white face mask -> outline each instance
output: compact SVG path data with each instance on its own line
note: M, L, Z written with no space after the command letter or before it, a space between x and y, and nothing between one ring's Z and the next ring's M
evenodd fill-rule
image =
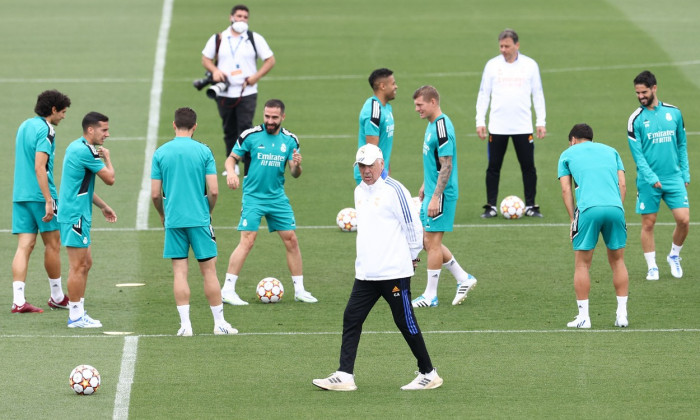
M248 29L248 25L246 22L242 21L236 21L238 22L233 22L231 26L233 30L234 31L238 33L243 33L247 31Z

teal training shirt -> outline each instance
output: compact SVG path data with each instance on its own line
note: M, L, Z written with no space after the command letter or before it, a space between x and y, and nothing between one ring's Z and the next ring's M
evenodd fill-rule
M162 189L166 228L179 228L209 226L211 221L209 204L207 196L206 175L216 175L216 166L213 154L208 146L189 137L177 137L159 147L154 154L152 161L151 179L162 181Z
M574 183L577 209L582 212L588 208L598 206L607 206L623 208L620 194L618 174L619 170L625 171L619 153L613 148L604 144L587 141L570 147L561 153L558 164L558 178L565 176L572 176Z
M50 193L55 200L57 196L53 173L55 150L55 131L53 126L41 117L37 116L23 122L18 129L16 137L15 162L13 192L13 202L22 202L26 201L39 202L45 201L37 180L35 169L36 152L42 152L48 155L47 168L47 174Z
M386 169L390 169L390 160L393 146L394 124L393 110L391 104L382 105L381 101L374 95L366 100L360 112L359 117L358 149L366 144L366 136L377 136L379 139L378 146L382 151ZM359 169L355 166L354 171L354 175L357 180L361 179Z
M286 197L284 188L285 178L284 174L287 161L291 160L295 149L299 152L299 142L296 135L284 128L276 135L267 134L263 123L243 132L237 141L232 152L240 157L246 153L250 153L251 161L248 173L243 182L243 201L248 203L277 201Z
M68 145L64 158L59 194L58 223L77 224L82 217L90 223L92 219L92 203L94 192L95 174L106 166L100 158L96 148L87 142L85 138L81 137Z
M458 170L455 129L447 115L442 114L432 122L428 124L425 134L423 148L424 186L424 192L426 199L431 199L436 186L439 172L441 167L439 157L452 156L452 170L446 186L443 193L447 200L458 200Z
M682 179L686 184L690 182L686 134L681 111L676 107L659 101L658 106L651 111L642 105L633 112L628 121L628 143L637 168L637 184L645 183L652 186L659 181Z

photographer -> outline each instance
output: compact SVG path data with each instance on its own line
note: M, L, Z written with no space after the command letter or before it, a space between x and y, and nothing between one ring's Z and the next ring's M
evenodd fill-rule
M244 5L237 5L232 8L230 19L231 25L224 31L211 36L202 51L202 64L211 75L210 83L216 83L207 93L216 95L215 99L222 122L226 147L226 157L229 156L240 133L252 126L257 100L257 82L275 66L275 58L265 39L259 34L248 30L249 9ZM244 156L245 170L243 174L247 174L250 157ZM259 57L263 62L259 70L256 64ZM199 81L195 81L195 87Z

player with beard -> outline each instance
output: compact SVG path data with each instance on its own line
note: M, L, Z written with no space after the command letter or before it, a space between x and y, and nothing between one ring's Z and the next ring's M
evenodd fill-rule
M261 219L265 217L269 232L277 231L285 246L287 262L294 285L296 301L314 303L318 301L304 288L301 253L295 232L296 226L293 210L284 189L285 177L285 166L289 166L292 177L297 178L302 174L302 157L299 151L299 142L297 136L281 126L285 118L285 106L281 100L271 99L266 102L264 108L264 123L242 132L225 164L227 172L227 184L230 189L237 189L240 185L240 180L234 169L244 154L249 153L251 157L250 169L246 177L242 195L241 218L237 229L240 233L240 242L231 255L222 292L223 302L234 305L248 305L246 301L242 300L235 291L236 282L243 265L255 242Z
M672 238L671 250L667 258L673 278L681 278L683 274L679 254L689 231L689 203L687 189L690 179L686 135L683 118L680 110L675 106L659 101L656 96L657 82L654 74L648 71L643 71L634 80L635 91L641 106L634 111L628 121L628 141L637 169L637 196L636 213L641 214L642 220L641 241L645 259L648 265L647 280L659 280L659 271L656 263L655 252L654 229L661 200L665 201L671 211L676 223Z

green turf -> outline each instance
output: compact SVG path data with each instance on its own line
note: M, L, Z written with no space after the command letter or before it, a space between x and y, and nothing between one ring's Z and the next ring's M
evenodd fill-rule
M434 2L279 0L251 3L251 29L264 34L275 54L278 65L261 81L257 122L265 99L278 96L288 105L285 126L301 137L304 175L285 184L296 213L307 288L320 300L316 305L296 304L279 237L262 230L240 277L238 292L252 303L256 281L269 275L283 280L287 293L280 304L225 308L227 319L242 332L238 337L215 337L195 261L191 259L192 321L196 336L190 339L174 338L179 322L173 299L171 262L162 259L162 233L156 213L149 206L148 230L136 231L137 203L143 172L154 62L162 9L162 1L124 0L119 2L6 0L0 18L0 90L3 94L0 135L8 145L0 161L0 230L0 256L6 263L6 282L0 293L7 310L0 313L0 418L110 417L124 400L118 388L125 338L65 328L66 312L51 310L39 315L10 315L10 266L17 240L10 233L14 138L18 124L31 115L37 93L52 87L66 92L74 103L58 128L57 179L66 144L78 137L83 114L94 109L109 114L112 138L107 140L117 173L117 183L111 188L97 182L97 192L118 212L119 222L111 226L96 216L86 308L111 331L128 331L139 342L128 412L131 418L533 418L697 418L699 317L696 218L683 251L685 278L672 279L662 258L670 244L672 218L665 207L659 214L657 237L661 281L647 283L639 239L639 217L634 214L634 165L626 143L626 121L637 105L631 79L646 67L657 74L660 99L681 107L686 119L692 179L690 201L698 200L698 138L700 47L692 42L700 6L688 0L661 8L656 2L623 0L575 2L551 0L490 2L449 0ZM380 301L367 320L357 360L357 393L321 392L310 381L337 369L342 314L353 280L354 236L332 228L337 211L352 204L352 170L359 108L371 93L366 78L372 69L385 66L394 70L400 90L393 104L396 127L392 174L416 195L422 179L420 150L425 124L412 109L411 93L422 84L434 84L442 94L442 108L455 123L458 139L460 193L455 230L444 239L464 267L480 281L463 305L451 307L455 281L444 272L439 289L440 306L417 314L433 361L446 384L425 394L398 391L414 377L415 362L392 322L388 306ZM479 219L484 199L485 144L474 135L475 99L484 62L498 53L496 35L507 26L519 31L522 51L540 64L547 106L547 139L537 141L538 201L546 218L513 221ZM596 252L592 270L591 331L568 331L563 327L576 313L572 282L573 260L555 167L571 125L585 121L594 128L596 140L617 148L627 169L628 266L630 274L630 329L613 329L616 302L603 247ZM199 56L206 38L226 25L230 2L175 0L169 35L158 136L159 144L172 137L172 110L191 105L200 115L196 138L210 145L222 171L224 146L214 103L190 85L203 74ZM228 190L220 177L221 196L214 214L221 277L236 243L241 192ZM82 362L96 366L102 374L103 386L94 397L77 397L68 387L68 373ZM30 265L27 300L45 308L48 294L38 245ZM522 195L521 176L511 147L504 162L500 195ZM422 292L427 278L422 264L413 279L414 295ZM124 282L144 282L144 287L115 287ZM64 251L64 283L67 276L67 258Z

